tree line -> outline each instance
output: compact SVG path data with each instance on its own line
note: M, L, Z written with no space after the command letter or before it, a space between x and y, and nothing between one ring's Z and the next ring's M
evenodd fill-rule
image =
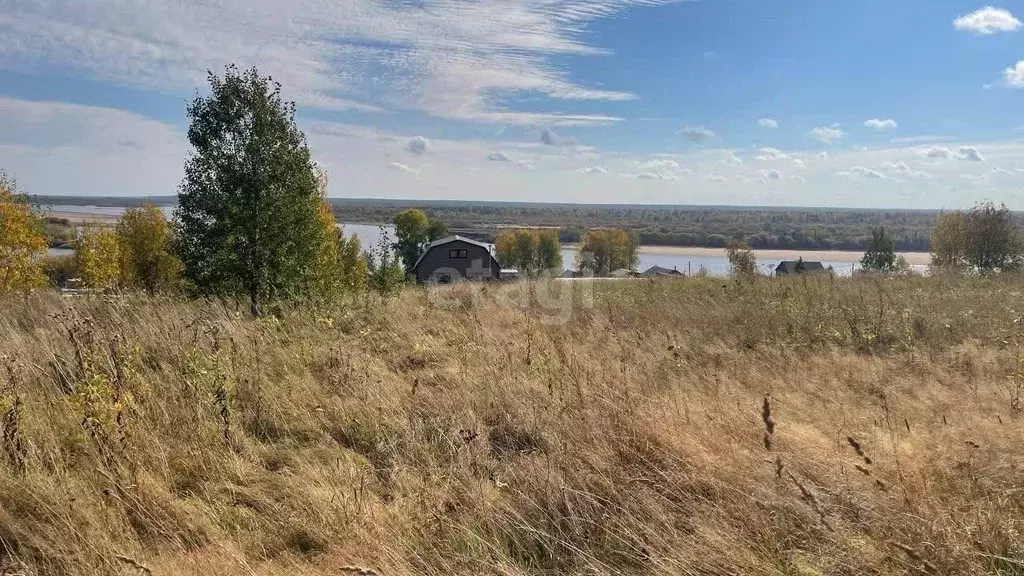
M623 229L636 234L641 244L724 248L738 240L755 249L836 250L864 250L870 241L873 228L885 226L899 251L928 252L931 229L938 211L696 207L551 204L461 201L430 202L334 199L335 215L343 222L389 222L394 215L408 208L424 209L456 230L464 230L482 238L495 239L502 230L496 227L513 221L524 228L558 228L561 243L579 243L588 230L599 228Z

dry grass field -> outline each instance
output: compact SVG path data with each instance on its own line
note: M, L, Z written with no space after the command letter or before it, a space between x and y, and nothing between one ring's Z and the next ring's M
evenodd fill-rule
M720 280L609 282L563 305L560 317L542 305L512 306L489 288L478 299L457 288L443 295L449 306L437 306L438 294L409 288L396 300L363 299L325 312L285 311L275 318L249 319L241 306L156 298L65 298L46 293L0 300L0 573L32 575L134 574L299 575L379 574L384 575L785 575L1024 574L1024 321L1024 284L1020 278L831 279L824 277L742 283Z

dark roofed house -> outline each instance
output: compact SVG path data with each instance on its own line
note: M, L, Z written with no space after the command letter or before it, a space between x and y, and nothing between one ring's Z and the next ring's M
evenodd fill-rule
M775 270L777 276L797 274L814 273L824 272L825 268L821 262L798 260L796 261L784 261L779 264Z
M676 268L670 269L655 265L643 272L641 276L650 278L665 277L680 278L686 276Z
M636 277L640 275L632 270L625 268L623 268L610 272L609 277L616 278L627 278Z
M496 280L500 278L501 268L494 255L491 245L486 243L456 235L437 240L429 244L412 268L418 283L451 283L463 280Z

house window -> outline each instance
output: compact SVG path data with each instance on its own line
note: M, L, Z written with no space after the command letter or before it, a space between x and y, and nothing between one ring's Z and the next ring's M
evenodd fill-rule
M449 254L450 259L468 259L468 250L464 249L450 249Z

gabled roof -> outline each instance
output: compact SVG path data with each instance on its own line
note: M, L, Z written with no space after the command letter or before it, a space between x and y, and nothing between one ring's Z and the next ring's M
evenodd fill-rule
M824 271L825 269L823 263L816 261L783 261L777 266L776 270L777 272L781 271L787 273L796 273L798 264L802 264L802 272L809 272Z
M611 272L610 275L612 277L628 277L636 274L634 271L626 268L622 268Z
M423 259L431 250L437 247L454 242L459 241L463 242L483 248L490 253L492 252L492 245L465 237L457 235L442 238L434 241L427 245L415 264L411 268L411 270L416 270Z
M659 275L680 276L684 274L676 269L670 269L663 267L655 265L644 271L642 275L646 276Z

